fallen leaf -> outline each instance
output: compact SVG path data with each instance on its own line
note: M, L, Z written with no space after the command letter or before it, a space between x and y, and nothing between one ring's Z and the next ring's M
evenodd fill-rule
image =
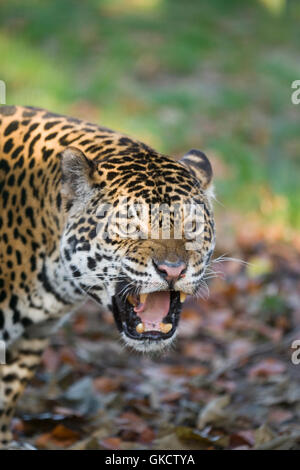
M176 401L182 398L182 392L178 392L167 392L160 395L160 401L163 403L171 403Z
M227 412L223 409L230 403L230 395L224 395L214 399L209 402L201 411L198 418L197 425L198 428L201 429L208 423L215 423L225 418Z
M120 438L114 437L110 437L100 440L100 444L106 449L113 450L121 450L121 444L122 442Z
M214 345L208 342L194 341L190 341L183 344L183 354L187 357L189 357L193 359L196 357L202 360L203 361L208 360L212 360L213 356L215 353L215 349Z
M240 338L235 340L230 343L228 352L229 354L229 358L232 359L237 359L241 356L243 356L249 353L253 348L253 343L246 339Z
M53 446L58 447L66 448L72 445L78 440L80 436L78 432L72 430L61 424L59 424L49 433L45 433L39 436L35 441L35 445L39 448L49 448L49 444Z
M199 450L207 449L207 444L204 445L194 440L187 443L183 441L178 438L175 432L169 434L162 437L156 439L153 443L153 448L157 450L196 450L201 449Z
M272 423L281 423L289 420L293 418L293 413L290 411L278 408L276 409L270 410L268 417L268 421Z
M211 436L206 433L200 431L196 429L191 428L187 426L177 426L175 429L177 437L181 440L189 442L192 441L197 441L201 445L208 448L212 446L214 447L219 445L223 447L225 442L223 436ZM228 444L228 439L226 439L226 444Z
M107 377L98 377L93 380L94 386L95 389L103 393L109 393L113 391L118 390L122 381L120 379L116 379Z
M273 439L275 438L274 434L267 424L262 424L255 432L255 448L256 448L261 445L267 443Z
M274 375L282 374L286 369L286 363L285 365L282 361L272 358L266 358L268 359L264 359L257 364L251 367L248 374L251 379L253 379L261 377L263 378L267 378Z
M236 433L235 433L230 436L230 446L234 448L235 448L246 445L246 446L251 447L255 444L255 438L254 431L250 430L242 430Z
M56 426L51 433L51 436L56 439L63 440L69 440L78 439L79 435L79 433L70 429L65 426L61 424L60 424Z

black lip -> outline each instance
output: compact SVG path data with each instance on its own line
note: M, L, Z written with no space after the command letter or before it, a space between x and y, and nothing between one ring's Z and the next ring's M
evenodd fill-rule
M141 334L136 332L136 327L141 320L136 314L133 309L133 306L118 294L120 292L124 289L124 281L117 286L116 293L112 299L112 309L115 321L119 331L125 333L127 337L136 340L147 340L156 341L165 340L172 337L176 330L179 321L182 305L180 302L180 293L177 291L170 291L170 308L168 313L163 320L166 323L172 323L172 328L168 333L164 333L157 331L149 331Z

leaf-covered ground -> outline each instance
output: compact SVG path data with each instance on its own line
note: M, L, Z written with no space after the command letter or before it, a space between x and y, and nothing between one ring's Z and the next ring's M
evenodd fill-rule
M21 402L14 424L14 433L39 448L106 449L300 449L300 366L292 363L292 342L300 337L299 323L300 317L300 254L294 247L279 243L267 243L262 239L255 241L240 231L235 242L236 252L247 264L231 260L216 262L212 266L218 276L209 280L210 297L199 301L188 299L184 307L178 339L174 348L162 357L150 358L126 350L119 339L111 314L101 313L95 304L87 303L55 337L44 356L42 366Z

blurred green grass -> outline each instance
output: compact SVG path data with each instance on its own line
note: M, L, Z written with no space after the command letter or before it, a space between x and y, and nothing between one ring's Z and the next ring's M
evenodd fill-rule
M269 223L278 222L293 227L300 227L300 157L299 122L300 108L291 103L291 82L300 78L299 46L300 42L300 4L297 0L283 1L268 0L254 1L222 0L201 1L195 0L88 0L81 2L77 0L9 0L0 2L0 47L1 65L0 78L7 83L7 103L12 104L29 104L83 117L123 131L148 143L160 151L177 156L194 147L201 148L211 156L216 167L218 199L228 208L236 209L243 213L255 212ZM266 8L273 3L284 7L278 9Z

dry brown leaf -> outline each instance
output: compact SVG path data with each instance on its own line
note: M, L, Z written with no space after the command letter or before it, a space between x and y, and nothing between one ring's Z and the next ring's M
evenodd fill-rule
M96 377L93 382L95 389L103 393L109 393L111 392L119 389L122 382L122 380L113 378L105 377Z
M230 447L238 448L238 447L246 445L246 446L251 447L255 444L255 438L254 431L252 430L242 430L236 433L235 433L230 436Z
M49 448L49 444L53 445L57 447L67 448L73 444L78 440L80 436L78 432L72 430L61 424L59 424L49 433L45 433L41 435L36 439L35 444L38 448Z
M282 374L286 369L286 364L281 361L274 358L266 358L261 361L257 364L251 367L248 374L251 379L262 377L262 378L266 378L275 375Z
M121 446L122 442L120 438L116 437L108 437L106 438L101 440L100 443L105 449L112 450L121 450Z

